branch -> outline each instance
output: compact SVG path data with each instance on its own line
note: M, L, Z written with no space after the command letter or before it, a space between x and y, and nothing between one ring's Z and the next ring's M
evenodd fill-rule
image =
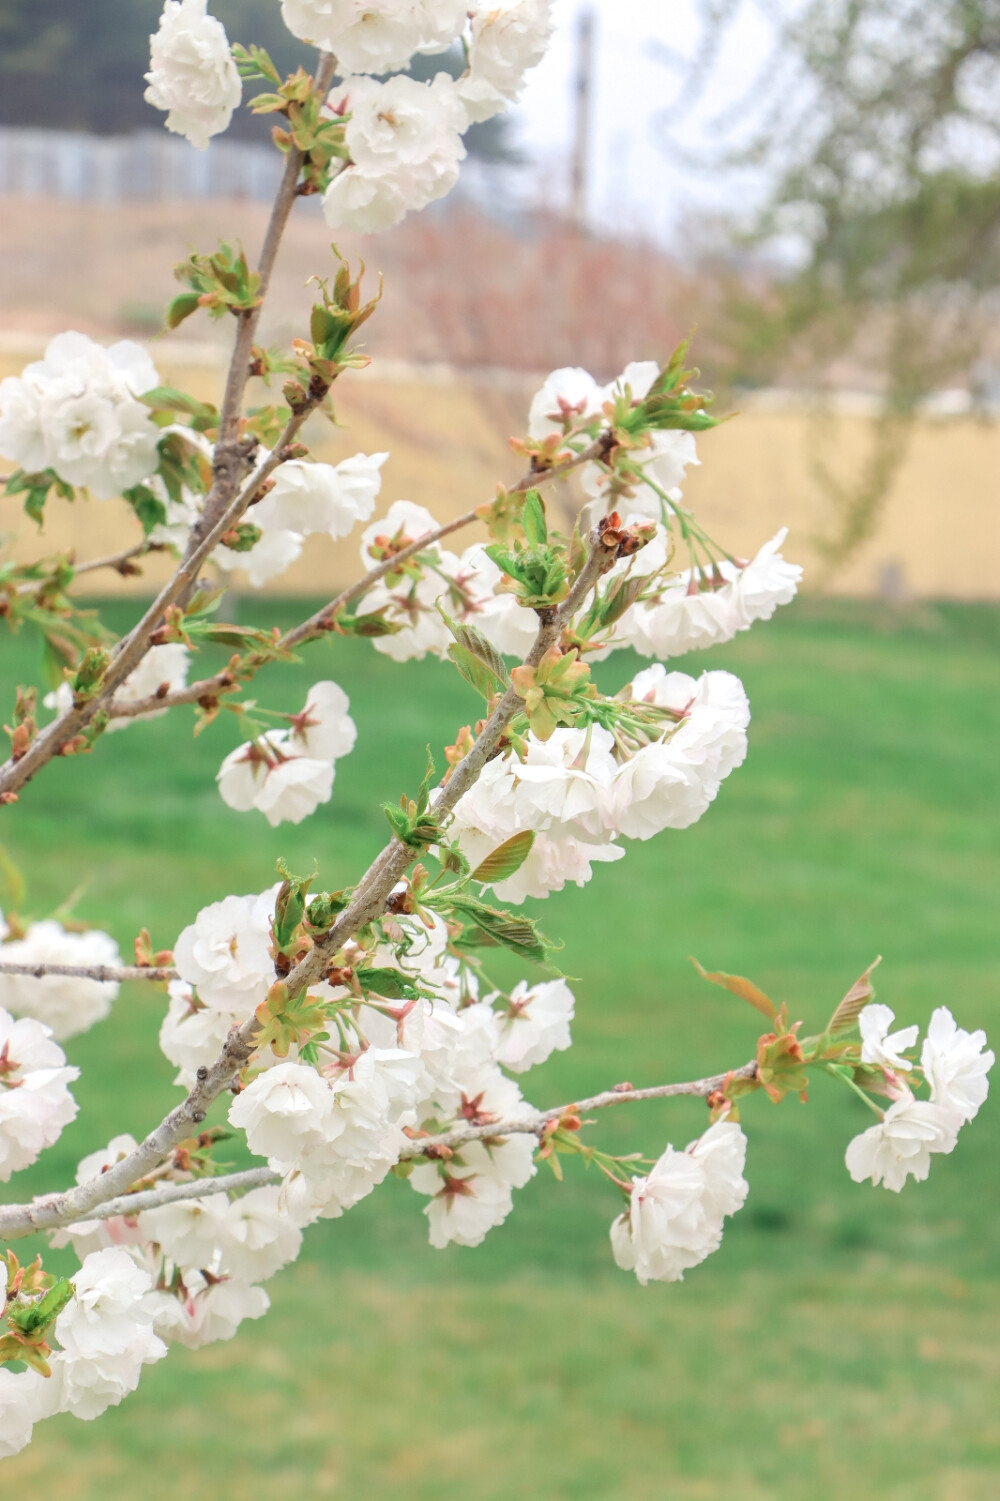
M122 966L97 965L93 966L80 966L44 963L15 963L0 961L0 975L28 976L39 979L51 976L93 980L103 983L119 983L142 980L165 982L179 978L178 970L168 967Z
M199 1070L198 1080L188 1095L132 1152L101 1175L53 1199L0 1213L0 1235L18 1236L87 1218L96 1206L125 1191L159 1166L174 1148L202 1124L212 1103L225 1091L253 1055L259 1023L255 1015L231 1030L218 1058L210 1069ZM324 974L334 953L358 930L383 914L393 887L419 855L393 835L362 878L355 896L333 926L286 978L290 998L296 996ZM454 769L435 806L439 817L446 817L475 780L496 749L521 700L511 686L499 700L472 748ZM599 579L615 560L615 553L604 547L599 530L594 528L586 561L564 602L559 607L538 611L540 626L526 665L537 665Z
M169 1184L94 1201L85 1216L68 1203L78 1191L34 1200L32 1204L0 1207L0 1239L14 1240L39 1230L53 1230L84 1219L101 1220L121 1215L131 1215L169 1203L262 1186L280 1181L282 1175L265 1166L214 1178ZM696 1080L635 1089L625 1084L592 1096L513 1119L459 1127L447 1133L415 1139L413 1145L401 1152L398 1160L405 1161L427 1156L433 1159L468 1142L520 1134L542 1135L547 1125L571 1112L578 1114L643 1100L687 1096L706 1098L733 1079L754 1079L757 1061L752 1061L733 1071ZM84 1186L106 1186L115 1168Z
M261 291L255 308L237 314L238 325L220 417L219 437L214 454L214 480L197 527L193 528L186 555L171 580L129 635L119 643L99 693L85 704L74 707L39 734L23 756L0 767L0 799L5 802L15 800L17 792L41 768L82 732L151 647L150 633L160 622L166 609L191 592L199 568L228 530L238 521L261 484L281 460L281 450L292 441L318 401L311 401L305 410L292 418L272 454L240 491L239 484L246 472L247 450L239 436L243 397L250 378L250 354L280 242L294 202L304 154L291 148L269 222L258 269ZM321 53L316 76L317 91L326 92L335 72L335 59L329 53Z
M281 639L276 650L279 655L328 632L338 612L354 599L364 594L383 577L401 564L433 544L480 519L478 509L472 509L454 520L444 524L372 568L312 616L286 633ZM143 699L110 704L109 711L112 718L126 718L201 701L237 687L231 671L227 668L214 675L163 695L151 695ZM520 494L565 474L598 457L606 450L610 434L604 433L581 453L548 470L540 471L529 470L510 490L510 494Z
M106 708L115 691L150 649L152 632L162 623L165 614L197 576L198 570L225 535L244 513L264 482L283 460L284 451L294 440L302 426L322 398L316 398L290 418L275 448L253 474L198 546L183 562L134 628L118 645L96 695L82 704L74 706L40 733L20 759L7 761L0 769L0 795L15 793L85 728L99 711Z

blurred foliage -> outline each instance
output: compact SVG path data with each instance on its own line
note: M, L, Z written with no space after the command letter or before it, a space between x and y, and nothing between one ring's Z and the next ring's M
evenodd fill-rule
M0 0L0 124L84 130L106 135L162 127L163 115L145 102L143 76L149 65L149 34L157 28L161 6L155 0ZM210 11L225 25L230 41L265 46L283 74L294 71L303 61L308 67L310 50L286 31L277 0L211 0ZM507 139L506 121L497 119L472 126L464 139L470 155L493 161L517 159ZM242 109L234 115L230 133L239 139L269 140L270 124ZM416 57L412 70L415 77L426 78L443 69L457 75L464 65L458 50L444 57Z
M1000 270L1000 0L945 0L932 7L915 0L787 0L775 17L775 48L746 98L716 126L738 145L718 147L712 169L744 169L766 182L765 194L747 220L730 225L730 249L773 256L788 272L734 279L729 303L732 379L750 385L782 381L869 384L872 372L882 379L885 400L864 463L846 479L828 459L833 435L817 428L816 476L832 504L833 521L822 548L831 571L842 564L873 531L886 493L904 457L914 416L929 393L957 385L970 387L973 400L996 396L995 299ZM703 45L687 83L692 96L704 87L740 13L742 0L710 0Z

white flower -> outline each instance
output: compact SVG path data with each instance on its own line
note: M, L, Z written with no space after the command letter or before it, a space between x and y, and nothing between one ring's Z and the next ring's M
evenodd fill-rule
M517 905L529 897L540 899L572 882L582 887L592 879L594 863L612 863L624 857L626 851L615 843L589 844L575 839L536 834L531 851L514 875L494 884L494 893L501 902ZM454 830L462 850L474 868L504 840L469 827L455 825Z
M149 408L136 398L160 384L159 377L146 352L135 342L122 341L106 349L81 333L66 332L51 339L43 359L27 366L20 377L9 377L0 382L0 453L29 472L51 468L67 484L88 488L96 499L110 499L152 475L158 464L157 444L160 435Z
M223 1195L209 1195L202 1199L192 1199L163 1205L140 1213L139 1220L145 1239L159 1245L164 1253L178 1265L191 1268L213 1270L219 1266L220 1252L228 1233L228 1202Z
M143 1365L161 1359L167 1348L153 1331L151 1311L143 1303L152 1286L150 1275L138 1267L128 1252L114 1247L89 1254L79 1272L72 1279L76 1296L56 1320L56 1335L62 1348L52 1359L52 1379L58 1382L59 1408L83 1419L94 1419L137 1387Z
M57 1040L62 1041L88 1029L108 1014L119 989L118 983L51 975L42 977L3 975L0 979L0 1002L12 1015L32 1017L49 1027ZM121 958L117 945L108 934L95 929L80 933L68 932L56 920L49 919L30 924L23 938L5 943L2 956L7 963L30 964L54 964L79 967L120 966Z
M165 1057L179 1069L173 1082L189 1090L195 1082L198 1068L211 1066L218 1057L233 1022L232 1015L195 1002L191 988L185 981L175 980L168 984L169 1004L159 1034L159 1045Z
M956 1113L965 1121L972 1120L987 1097L989 1084L987 1075L995 1060L994 1052L986 1048L986 1034L981 1029L971 1033L959 1028L947 1007L940 1007L933 1012L921 1053L921 1064L934 1103Z
M745 1200L748 1188L742 1176L747 1142L737 1123L719 1121L682 1153L669 1146L646 1177L634 1177L628 1209L612 1224L611 1236L614 1259L623 1269L634 1270L640 1283L681 1280L685 1271L700 1263L721 1244L724 1216L734 1214Z
M727 641L759 620L771 618L777 607L794 599L802 573L801 567L785 561L779 550L788 532L784 527L747 564L739 565L722 559L711 577L690 569L670 580L654 601L642 603L630 611L630 644L645 655L667 658Z
M300 715L295 717L291 741L295 748L316 759L333 762L351 752L356 740L356 727L349 713L350 699L340 686L329 679L314 683L308 693L306 703Z
M697 681L681 673L666 674L659 664L637 675L631 686L633 699L670 710L681 722L663 739L644 746L619 768L615 777L616 827L627 838L648 839L667 827L682 829L698 820L718 793L722 780L745 759L747 744L746 730L750 716L746 694L738 678L726 672L707 672Z
M875 1186L881 1183L889 1190L899 1192L910 1174L919 1182L927 1178L932 1153L950 1153L955 1147L962 1116L937 1104L916 1100L908 1093L889 1107L881 1121L853 1139L847 1148L845 1160L851 1178L859 1183L869 1178Z
M616 765L613 758L614 737L600 725L582 729L557 728L547 741L540 741L531 731L527 737L524 761L512 755L489 762L478 780L459 802L456 811L456 832L472 829L494 836L496 844L524 829L547 834L556 839L572 838L595 842L610 841L614 833L613 792Z
M250 1149L255 1154L285 1163L297 1163L310 1148L318 1148L326 1143L331 1102L329 1087L315 1069L304 1064L284 1062L258 1076L234 1100L229 1111L230 1124L245 1131Z
M416 51L444 51L463 29L469 0L363 0L282 0L282 14L286 25L295 37L335 53L342 71L364 73L381 73L403 68Z
M296 1259L301 1249L302 1231L282 1209L279 1187L263 1186L247 1193L226 1206L225 1240L223 1246L223 1266L238 1282L253 1283L267 1280L283 1266Z
M388 457L386 453L367 455L360 453L335 465L290 461L280 465L274 477L274 488L251 510L250 519L266 532L285 530L305 536L316 533L327 533L335 540L344 537L359 523L371 517L381 485L380 469Z
M551 434L563 432L567 424L576 425L599 414L608 398L608 388L600 386L586 370L578 367L565 367L552 372L532 400L529 411L528 433L533 438L541 441Z
M428 1218L430 1244L441 1249L450 1242L472 1247L481 1243L489 1229L503 1222L513 1207L512 1189L523 1187L536 1172L533 1159L536 1142L530 1133L516 1133L468 1142L455 1149L455 1155L446 1164L418 1163L407 1180L415 1191L432 1197L424 1212ZM515 1084L494 1069L472 1101L466 1097L466 1119L511 1121L532 1113Z
M223 24L206 13L206 0L166 0L158 31L151 39L151 71L145 75L149 86L144 97L152 106L169 112L165 123L168 130L183 135L199 149L206 149L210 137L225 130L242 96L242 87Z
M300 556L305 539L299 532L283 529L265 530L258 541L247 552L237 552L221 544L212 554L212 561L225 572L244 570L252 587L260 588L270 580L284 572Z
M236 748L224 760L216 777L221 796L228 805L241 812L256 809L264 813L272 827L286 821L298 823L330 799L335 775L334 762L353 748L357 730L350 716L348 696L333 681L322 681L312 686L302 713L291 717L291 730L272 730Z
M0 1009L0 1181L7 1182L12 1174L34 1163L42 1150L55 1142L66 1125L76 1117L78 1107L67 1086L79 1077L79 1069L66 1066L65 1055L52 1039L51 1029L30 1018L15 1020L7 1011Z
M0 1459L10 1457L18 1453L30 1442L34 1423L54 1414L56 1393L52 1382L31 1368L15 1373L5 1366L0 1366Z
M284 822L298 823L313 813L317 807L330 800L335 773L333 762L299 756L280 761L270 769L254 799L253 806L263 813L273 828Z
M363 568L367 570L382 561L388 551L396 552L427 536L438 528L438 523L427 509L406 500L397 500L391 506L386 516L370 524L361 535L360 557Z
M912 1064L900 1055L915 1045L919 1031L916 1025L901 1030L890 1035L889 1030L895 1019L894 1012L887 1006L880 1004L868 1004L860 1014L859 1025L862 1041L861 1062L876 1065L895 1071L905 1071L912 1068Z
M351 114L345 130L352 163L334 177L323 198L323 215L332 229L345 225L363 233L380 232L399 222L409 209L420 209L451 190L458 178L460 161L466 156L460 133L466 127L466 114L450 75L439 73L429 85L400 74L383 83L362 76L348 77L329 97L330 108L346 108Z
M415 1107L423 1073L420 1059L400 1049L371 1048L327 1077L328 1104L324 1122L324 1141L306 1147L297 1160L284 1165L299 1167L309 1182L322 1217L335 1218L381 1183L398 1157L405 1140L401 1127L416 1123Z
M504 109L519 97L526 73L542 60L554 27L551 0L481 0L473 9L469 70L459 82L458 91L472 121L484 120Z
M262 1288L229 1279L209 1283L197 1272L186 1272L184 1286L175 1293L157 1290L147 1296L146 1305L152 1316L155 1333L162 1339L195 1350L210 1344L231 1339L245 1319L258 1319L266 1313L270 1305L268 1296Z
M571 1046L570 1023L574 1015L575 999L565 980L559 979L529 987L525 981L520 982L511 993L509 1011L500 1015L498 1061L516 1074L546 1061L553 1051L567 1049Z
M230 896L201 910L194 923L183 930L174 947L174 959L181 978L197 988L200 1000L217 1010L247 1017L265 997L274 981L274 967L270 952L270 922L278 889L278 884L258 895Z

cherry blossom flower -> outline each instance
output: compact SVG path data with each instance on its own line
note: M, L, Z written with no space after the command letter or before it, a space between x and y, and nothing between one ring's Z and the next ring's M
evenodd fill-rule
M159 1032L159 1044L164 1056L179 1069L173 1083L190 1090L196 1080L199 1067L209 1067L219 1055L233 1021L233 1015L196 1002L190 985L180 980L172 980L168 986L168 1009Z
M242 97L242 86L223 25L207 13L206 0L166 0L157 33L151 37L151 70L147 75L146 101L159 109L167 111L166 129L183 136L198 149L205 149L211 137L225 130Z
M263 1318L270 1306L268 1295L262 1288L229 1278L207 1280L200 1271L185 1272L183 1286L176 1291L158 1290L148 1294L144 1302L151 1315L155 1334L168 1343L176 1343L193 1350L233 1338L244 1320Z
M56 1040L62 1041L86 1030L108 1015L119 988L117 983L49 974L40 977L0 974L0 1003L15 1016L31 1017L49 1027ZM52 918L29 924L23 937L5 943L3 953L5 962L20 964L59 965L81 967L120 966L121 958L117 945L109 935L96 929L70 933Z
M76 1296L56 1319L55 1332L62 1349L51 1359L52 1377L58 1395L59 1409L87 1420L95 1418L137 1387L143 1365L157 1361L166 1353L166 1347L153 1331L151 1311L143 1304L153 1282L124 1249L114 1248L92 1252L72 1279Z
M52 1039L51 1029L30 1018L15 1020L7 1011L0 1009L0 1181L4 1181L36 1160L42 1150L55 1142L66 1125L76 1117L78 1107L67 1086L79 1077L79 1069L67 1067L64 1053Z
M146 350L133 341L121 341L106 349L82 333L66 332L50 340L43 359L28 365L20 376L0 380L0 452L30 473L50 468L67 484L87 488L96 499L107 500L148 478L157 467L159 430L148 407L137 398L161 383Z
M567 425L574 426L598 415L608 397L608 388L600 386L586 370L578 367L565 367L552 372L532 399L529 411L528 428L529 436L537 440L543 440L551 434L563 432Z
M347 226L363 233L378 233L398 223L409 210L420 209L448 193L458 179L460 163L466 152L460 136L468 120L451 76L441 72L427 85L402 74L383 82L362 76L347 77L329 96L330 109L350 111L345 136L352 162L335 176L323 198L323 215L331 228Z
M859 1016L859 1025L862 1041L861 1062L897 1071L906 1071L912 1068L912 1064L900 1055L914 1046L920 1029L915 1025L898 1031L890 1035L890 1028L895 1019L894 1013L888 1006L873 1003L866 1006Z
M567 1050L571 1046L570 1023L574 1015L575 999L565 980L559 979L530 987L522 980L511 993L509 1009L500 1015L498 1061L513 1072L520 1073L547 1060L553 1051Z
M634 1270L640 1283L683 1280L683 1272L700 1263L721 1244L724 1218L735 1213L744 1203L749 1188L742 1176L747 1142L738 1124L723 1120L715 1123L698 1141L691 1143L683 1153L669 1146L647 1176L633 1178L629 1207L612 1225L611 1236L614 1259L624 1270Z
M939 1007L933 1012L922 1049L921 1064L934 1104L956 1113L964 1121L972 1120L987 1097L989 1086L988 1073L995 1060L994 1052L986 1048L986 1034L981 1029L970 1033L959 1027L947 1007Z
M381 485L380 469L388 457L387 452L370 455L359 453L334 465L293 460L281 465L275 473L273 487L251 511L252 522L265 532L286 531L304 536L324 532L336 540L345 536L359 523L371 517Z
M342 70L354 73L388 73L404 67L417 51L442 51L462 33L469 0L365 0L364 5L355 0L282 0L282 14L286 25L295 37L335 53Z
M201 909L194 923L182 930L174 947L174 961L181 978L197 988L199 997L206 1005L220 1011L247 1017L265 997L274 981L274 967L270 952L270 924L279 884L257 895L231 896Z
M54 1414L57 1394L51 1381L31 1368L15 1373L6 1366L0 1366L0 1459L10 1457L20 1452L31 1441L34 1423Z
M939 1104L917 1100L908 1092L886 1110L883 1120L853 1139L846 1150L846 1165L853 1180L860 1183L869 1178L875 1186L882 1184L893 1192L901 1191L909 1175L922 1182L929 1174L931 1154L948 1154L954 1149L962 1119L961 1115Z
M802 571L801 566L788 563L779 552L788 531L784 527L746 564L735 564L724 558L709 577L700 570L682 572L667 583L656 599L641 603L629 612L629 641L641 654L667 659L692 650L723 643L759 620L770 619L778 606L789 603L796 594Z
M554 27L551 0L481 0L473 9L468 72L459 80L458 91L471 121L485 120L506 108L519 98L527 72L542 60Z
M452 1243L467 1246L479 1245L490 1229L502 1223L513 1208L513 1189L523 1187L535 1173L534 1154L535 1140L529 1132L465 1142L445 1164L420 1163L411 1171L408 1181L414 1190L431 1198L424 1211L428 1219L430 1243L438 1249ZM533 1112L513 1082L495 1070L473 1099L463 1099L463 1119L486 1123L493 1119L510 1121Z

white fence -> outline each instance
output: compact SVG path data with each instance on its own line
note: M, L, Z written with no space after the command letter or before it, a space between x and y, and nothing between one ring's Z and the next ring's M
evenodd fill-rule
M231 197L266 201L273 197L281 168L280 157L268 146L225 140L212 142L206 151L198 151L182 139L159 132L140 132L129 136L109 137L28 128L0 127L0 195L57 198L109 203L132 199L156 200Z

